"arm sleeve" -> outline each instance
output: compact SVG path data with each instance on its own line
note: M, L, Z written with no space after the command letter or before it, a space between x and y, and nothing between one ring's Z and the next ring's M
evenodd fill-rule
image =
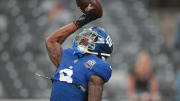
M92 68L91 73L92 71L92 76L94 74L99 76L103 79L106 84L107 80L108 82L111 76L112 72L111 66L108 64L97 64Z

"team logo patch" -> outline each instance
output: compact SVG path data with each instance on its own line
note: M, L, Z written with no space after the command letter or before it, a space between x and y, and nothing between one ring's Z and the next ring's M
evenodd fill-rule
M91 69L92 69L92 68L96 63L96 61L94 60L88 60L88 61L84 63L85 67Z

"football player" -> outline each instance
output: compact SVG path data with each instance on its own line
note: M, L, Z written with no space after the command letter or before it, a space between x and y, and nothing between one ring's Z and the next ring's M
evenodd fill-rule
M110 64L108 64L105 60L109 57L112 52L113 48L112 40L110 36L103 28L97 27L92 27L84 30L76 36L73 42L73 48L63 49L61 45L62 45L65 39L80 28L85 25L92 21L97 20L91 16L87 14L83 14L80 18L72 23L60 28L56 31L50 36L46 39L46 45L48 53L49 56L52 62L57 68L52 79L53 83L52 84L52 88L50 101L101 101L104 83L105 83L110 79L112 71Z

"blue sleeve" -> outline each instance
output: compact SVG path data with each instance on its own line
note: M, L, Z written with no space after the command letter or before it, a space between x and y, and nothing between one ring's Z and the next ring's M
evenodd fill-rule
M95 64L92 69L91 71L93 75L94 74L100 76L102 79L103 77L103 79L106 84L107 80L108 82L111 76L112 72L111 66L108 64L102 63L104 64Z
M71 48L66 48L68 49L64 49L62 50L62 54L67 53L73 53L73 49Z

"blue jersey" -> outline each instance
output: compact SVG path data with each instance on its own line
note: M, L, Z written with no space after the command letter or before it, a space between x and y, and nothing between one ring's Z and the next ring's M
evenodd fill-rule
M51 95L51 101L83 101L84 97L85 97L85 93L83 92L74 85L81 85L87 92L88 90L88 82L91 75L97 75L99 76L106 82L110 79L112 71L111 66L106 62L102 60L95 55L91 54L91 55L84 56L80 58L75 58L74 53L73 55L74 50L70 48L62 51L62 59L60 65L57 69L52 79L53 79L53 85Z

